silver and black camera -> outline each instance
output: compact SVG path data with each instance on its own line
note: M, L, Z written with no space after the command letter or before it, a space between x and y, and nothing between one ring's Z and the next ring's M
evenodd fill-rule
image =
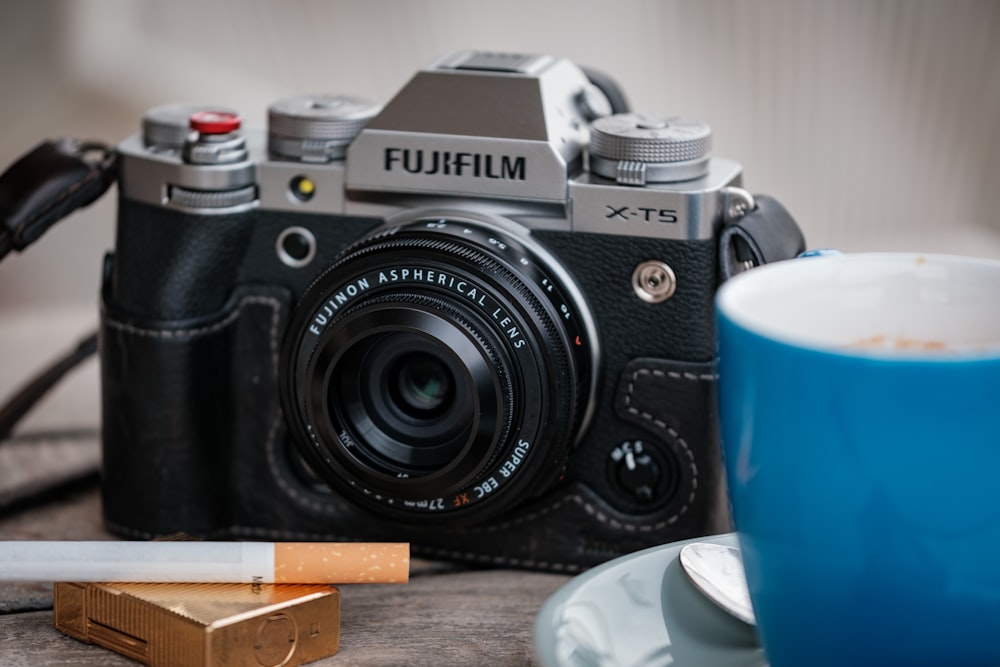
M120 200L116 250L106 259L101 330L105 513L109 526L123 535L146 537L180 532L209 537L411 541L416 554L507 566L573 571L646 546L728 529L716 421L713 297L726 267L769 245L742 233L730 246L721 242L746 219L775 237L785 227L768 219L788 215L772 200L742 191L740 164L709 156L710 129L702 123L623 113L624 99L611 80L554 57L460 52L423 69L384 107L338 94L281 99L269 108L267 132L244 131L235 111L200 105L159 107L145 114L142 131L119 144Z

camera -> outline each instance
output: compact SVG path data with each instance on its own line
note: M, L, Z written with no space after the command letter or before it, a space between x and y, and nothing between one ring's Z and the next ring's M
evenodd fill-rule
M119 206L116 247L105 259L101 319L104 513L109 528L140 539L176 533L218 538L411 541L416 555L514 567L573 572L638 548L729 529L716 422L713 297L720 280L720 236L753 201L741 186L741 165L709 155L710 130L704 123L624 112L624 97L612 80L555 57L466 51L448 55L418 73L383 107L348 95L299 95L270 105L266 132L244 129L236 111L207 105L169 105L146 112L140 132L119 144Z

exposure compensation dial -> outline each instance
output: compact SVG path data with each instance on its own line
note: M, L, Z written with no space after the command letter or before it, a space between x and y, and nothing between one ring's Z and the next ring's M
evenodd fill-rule
M597 119L591 124L590 163L591 171L624 185L641 185L691 180L704 176L708 172L711 142L711 129L705 123L677 118L666 118L630 113L624 113Z

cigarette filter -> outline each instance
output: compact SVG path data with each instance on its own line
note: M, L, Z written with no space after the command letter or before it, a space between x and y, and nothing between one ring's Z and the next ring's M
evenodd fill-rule
M266 667L292 667L335 654L339 650L340 627L340 594L337 588L327 585L253 584L107 583L59 583L54 586L54 627L71 637L109 649L154 667L203 667L229 665L250 665Z

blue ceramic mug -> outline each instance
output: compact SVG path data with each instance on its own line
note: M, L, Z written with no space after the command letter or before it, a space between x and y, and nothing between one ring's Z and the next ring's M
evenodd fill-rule
M720 405L727 480L751 595L765 651L774 667L886 665L1000 665L1000 261L931 255L863 254L792 260L754 269L727 282L716 297L720 344Z

